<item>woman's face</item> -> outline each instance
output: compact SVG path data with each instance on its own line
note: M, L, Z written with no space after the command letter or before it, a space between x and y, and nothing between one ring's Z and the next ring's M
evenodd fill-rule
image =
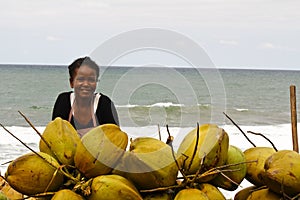
M97 84L97 80L96 71L88 66L87 65L83 65L76 69L75 72L75 76L73 80L70 84L73 89L74 87L74 91L76 98L91 98L94 94Z

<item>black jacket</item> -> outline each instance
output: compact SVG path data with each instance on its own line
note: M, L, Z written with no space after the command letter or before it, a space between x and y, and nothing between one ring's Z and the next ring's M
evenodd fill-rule
M118 125L119 125L119 122L117 112L113 102L110 99L110 98L100 93L101 96L100 96L98 104L96 111L96 115L99 125L103 124L112 123ZM70 95L71 95L72 91L68 92L64 92L60 94L59 95L56 100L53 110L52 115L52 119L53 121L56 117L60 117L65 120L68 120L71 108ZM72 116L71 124L75 127L74 124L74 120Z

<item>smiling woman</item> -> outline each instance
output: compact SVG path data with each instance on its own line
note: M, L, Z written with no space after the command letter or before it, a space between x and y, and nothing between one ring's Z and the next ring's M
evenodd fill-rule
M77 131L80 136L83 136L86 132L92 128L102 124L108 123L119 124L118 120L118 116L114 105L110 98L100 93L95 93L97 85L97 81L99 76L99 68L97 64L92 60L88 57L83 57L76 60L70 65L68 66L70 78L69 79L70 83L70 87L74 89L74 91L60 93L55 103L53 110L52 118L53 120L57 117L67 120L72 124Z

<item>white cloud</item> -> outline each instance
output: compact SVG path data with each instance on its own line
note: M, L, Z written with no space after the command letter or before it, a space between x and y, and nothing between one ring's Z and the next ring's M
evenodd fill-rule
M47 36L46 39L48 41L61 41L62 39L62 38L55 36Z
M261 44L260 43L259 48L264 49L273 49L278 48L280 47L275 45L275 44L268 42L266 42Z
M261 49L272 50L277 50L288 51L292 52L296 51L296 49L285 46L279 44L275 44L270 42L266 42L262 43L257 47Z
M239 43L237 41L233 40L221 40L218 42L222 45L237 46Z

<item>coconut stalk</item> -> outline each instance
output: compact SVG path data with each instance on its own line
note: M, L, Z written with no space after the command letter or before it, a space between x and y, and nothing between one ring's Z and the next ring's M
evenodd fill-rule
M0 126L8 133L16 139L23 145L28 149L46 162L51 166L55 168L58 172L58 170L62 173L67 177L72 180L76 182L81 182L75 178L67 172L66 172L62 169L66 167L63 165L62 165L58 168L52 164L52 163L48 161L33 149L26 144L11 132L3 125L0 122ZM54 177L57 172L52 176ZM50 185L52 181L51 179L51 182L48 184Z
M255 135L259 135L263 137L265 139L272 145L273 149L277 152L278 151L276 147L272 141L264 135L260 133L256 133L251 131L247 131L247 133L250 133Z
M52 152L52 149L50 145L44 138L42 135L35 127L25 115L20 111L18 111L19 113L25 120L34 130L39 136L41 139L46 145L48 147L55 157L55 159L60 163L58 164L62 164L59 160L57 156L53 150Z
M248 137L244 132L231 118L224 112L223 113L237 128L238 128L244 136L253 146L253 147L257 147L256 146Z
M290 88L290 98L291 114L291 118L292 134L293 146L293 150L299 153L298 141L297 128L297 117L296 100L296 87L293 85L291 85Z

